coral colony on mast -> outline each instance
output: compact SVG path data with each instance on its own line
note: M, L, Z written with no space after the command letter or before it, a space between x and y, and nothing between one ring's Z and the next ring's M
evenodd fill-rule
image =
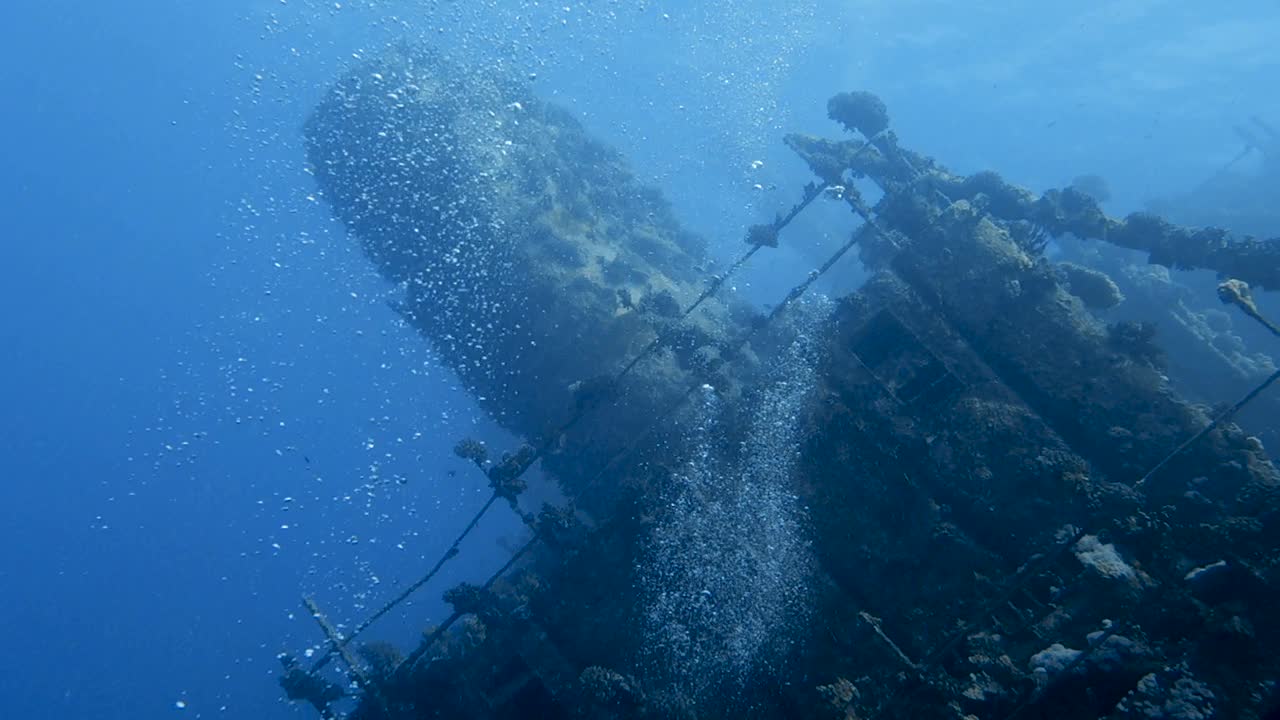
M990 172L964 177L898 144L884 104L868 93L838 93L827 108L846 138L786 137L817 177L774 222L745 229L741 258L716 273L704 241L682 228L658 192L638 182L618 153L590 137L565 110L537 98L520 81L466 66L428 49L404 48L360 66L333 86L307 125L308 154L323 196L382 275L404 288L400 310L496 420L528 442L493 458L483 444L461 438L457 448L493 489L475 519L509 505L532 531L528 542L488 582L445 590L453 613L401 647L366 642L365 628L434 578L476 523L423 576L361 624L340 632L308 598L326 644L314 658L282 657L284 691L330 718L758 718L1269 717L1277 710L1279 616L1270 605L1280 579L1280 480L1260 441L1233 423L1236 412L1267 394L1274 372L1211 412L1174 392L1146 323L1103 323L1090 310L1116 288L1104 272L1081 265L1059 267L1041 255L1049 238L1065 236L1142 251L1153 265L1216 271L1239 320L1277 330L1254 305L1249 288L1280 289L1280 244L1178 226L1149 214L1112 219L1079 187L1033 195ZM841 202L861 223L831 256L763 314L722 291L740 265L787 240L789 222L814 202ZM840 272L851 249L874 275L855 293L824 303L807 291L819 277ZM566 502L538 509L522 504L523 474L535 463L559 484Z

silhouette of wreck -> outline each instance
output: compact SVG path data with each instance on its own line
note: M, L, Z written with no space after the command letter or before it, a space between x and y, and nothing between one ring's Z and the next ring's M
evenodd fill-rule
M460 438L457 454L473 462L494 492L475 517L508 504L530 528L529 540L489 582L446 590L453 613L402 649L362 642L365 629L455 558L474 521L423 578L359 625L339 631L310 598L305 602L327 638L318 658L282 657L284 690L328 717L373 718L1098 718L1276 717L1280 615L1273 606L1280 574L1280 478L1258 440L1232 422L1235 412L1268 389L1280 373L1214 410L1186 402L1171 389L1150 329L1139 323L1104 324L1077 297L1090 278L1073 282L1041 254L1047 237L1066 235L1143 251L1154 264L1219 272L1223 298L1277 332L1253 305L1248 288L1280 289L1280 244L1174 225L1148 213L1111 219L1086 194L1070 189L1035 195L986 172L964 177L898 144L883 103L867 93L842 93L827 108L847 138L786 137L816 176L790 210L746 232L741 258L714 274L705 242L681 228L659 193L638 182L618 153L590 137L569 114L498 71L473 69L431 50L401 49L360 66L333 86L306 126L309 160L323 196L383 276L405 289L400 311L500 424L529 441L495 459L478 443ZM668 556L653 552L651 539L704 453L741 453L786 353L803 339L814 379L791 418L796 442L780 451L810 563L757 648L759 661L724 672L741 632L729 610L768 602L779 585L735 582L731 598L717 584L725 567L683 569L706 587L668 600L689 609L682 647L706 656L665 658L654 646L651 578L638 568ZM787 239L787 225L812 202L842 202L861 222L845 243L765 313L723 292L739 266ZM858 291L825 304L807 301L811 285L854 249L873 277ZM564 505L522 507L523 475L535 464L560 484ZM722 556L762 568L778 549L761 538ZM715 507L723 484L697 490L686 507Z
M1173 197L1154 200L1149 206L1155 211L1183 223L1226 227L1240 233L1271 234L1280 226L1280 131L1263 119L1255 116L1234 126L1233 133L1242 144L1242 149L1230 161L1188 193Z

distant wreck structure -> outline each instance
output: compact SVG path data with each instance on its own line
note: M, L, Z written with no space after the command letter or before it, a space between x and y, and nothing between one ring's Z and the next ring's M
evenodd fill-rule
M1253 116L1235 125L1231 130L1242 146L1238 154L1189 193L1151 202L1152 209L1179 222L1224 227L1244 234L1273 235L1280 226L1280 129L1262 118Z
M1280 244L1174 225L1150 214L1111 219L1087 195L1071 189L1034 195L988 172L963 177L898 144L883 103L867 93L840 93L827 109L851 135L839 141L795 134L785 139L817 177L774 222L746 229L741 258L717 270L701 240L682 229L659 194L636 181L621 157L516 80L417 49L391 52L340 79L306 126L309 160L324 197L384 276L405 288L401 311L497 420L528 442L494 459L480 443L460 438L457 452L484 474L494 493L476 519L502 500L531 528L530 540L488 582L446 590L453 613L401 648L363 641L362 632L457 555L470 526L425 575L360 624L340 630L307 598L327 643L308 661L283 654L282 687L325 717L376 718L1269 718L1279 713L1280 478L1259 441L1231 421L1237 411L1270 389L1280 372L1216 410L1190 404L1170 389L1149 327L1099 321L1080 294L1109 295L1087 268L1060 269L1041 255L1048 237L1065 234L1140 250L1167 267L1209 269L1223 275L1222 300L1280 335L1253 303L1249 289L1280 290ZM783 241L792 218L816 201L844 203L862 224L832 256L764 314L721 293L739 266ZM809 301L807 290L853 249L874 275L859 291L827 303ZM568 504L534 509L521 506L522 475L536 463L558 481Z

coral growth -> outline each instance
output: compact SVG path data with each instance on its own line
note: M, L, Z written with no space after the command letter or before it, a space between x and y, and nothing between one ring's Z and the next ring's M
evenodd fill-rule
M839 93L828 101L828 116L843 125L849 132L860 132L869 138L888 128L889 120L886 105L873 93L862 91Z

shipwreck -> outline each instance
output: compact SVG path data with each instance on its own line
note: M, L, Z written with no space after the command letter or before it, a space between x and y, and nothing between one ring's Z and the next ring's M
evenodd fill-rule
M1223 229L1184 227L1142 212L1118 220L1075 188L1035 195L991 173L962 176L899 144L884 104L866 92L839 93L827 106L838 140L794 134L784 139L815 175L773 222L745 229L741 257L718 269L703 240L683 229L660 194L636 180L619 153L590 137L569 114L513 78L422 49L400 49L363 64L335 83L306 126L308 158L323 197L383 276L404 290L398 308L499 423L528 442L500 453L460 437L457 449L493 489L477 516L512 509L530 529L528 542L484 584L432 588L434 573L458 554L466 531L423 576L363 623L340 630L308 599L326 643L315 658L281 655L285 693L330 718L1267 718L1279 713L1280 478L1259 438L1233 421L1280 377L1276 370L1217 406L1188 402L1171 383L1150 328L1139 322L1103 322L1086 301L1110 281L1095 268L1061 267L1043 254L1049 238L1064 236L1141 251L1153 265L1218 272L1222 299L1237 318L1280 334L1254 303L1250 292L1280 290L1280 241L1233 237ZM787 240L790 221L814 202L839 202L859 220L855 232L765 312L724 292L738 268ZM400 647L364 643L364 629L414 591L443 593L454 612ZM873 275L856 293L824 301L811 299L813 283L856 255ZM536 464L558 483L566 502L538 509L522 505L523 475Z

